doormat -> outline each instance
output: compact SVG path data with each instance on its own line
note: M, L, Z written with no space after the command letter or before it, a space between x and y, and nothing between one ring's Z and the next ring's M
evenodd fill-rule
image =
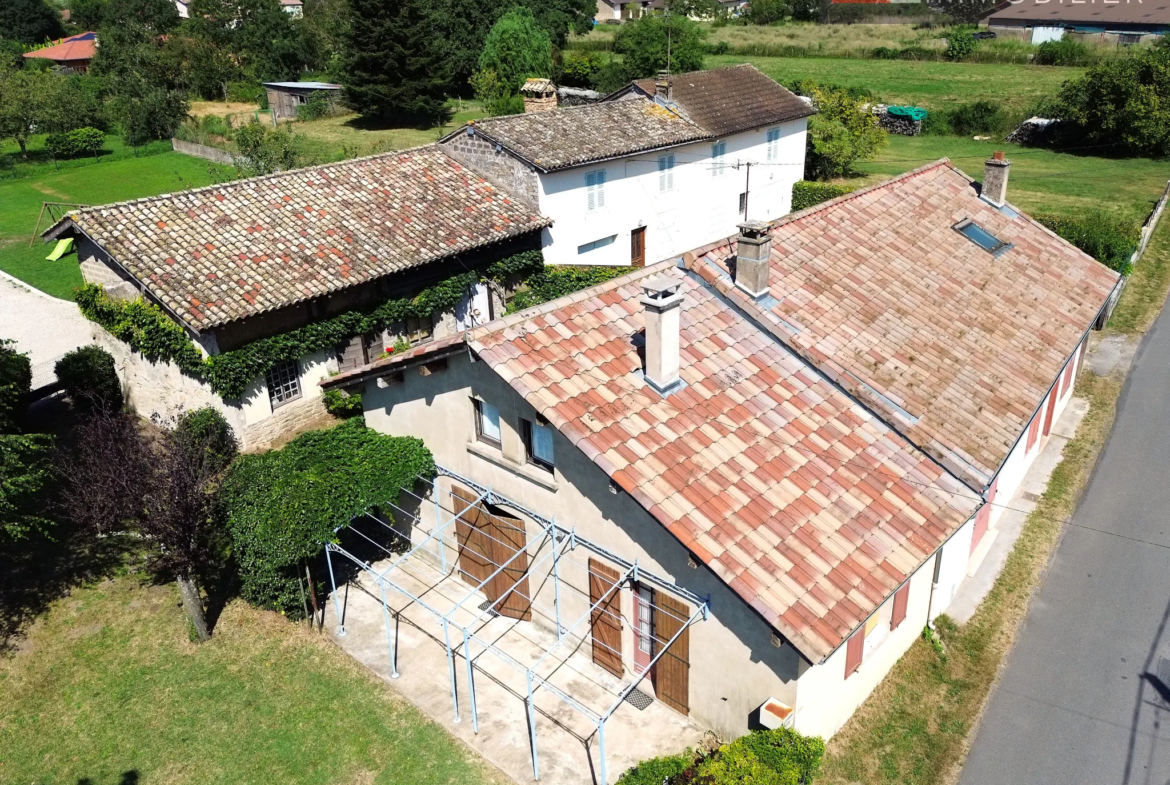
M654 699L650 696L636 688L626 696L625 701L629 703L639 710L645 710L653 703Z
M489 617L494 618L498 617L499 613L493 608L493 602L490 600L486 600L478 606L478 610L483 611L489 611Z

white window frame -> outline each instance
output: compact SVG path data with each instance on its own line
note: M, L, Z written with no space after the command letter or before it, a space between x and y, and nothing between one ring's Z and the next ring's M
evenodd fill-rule
M578 255L583 255L595 250L612 245L616 240L617 234L608 236L578 246L577 251Z
M587 210L591 212L605 208L605 192L604 188L606 181L606 169L600 169L586 174Z
M779 160L779 144L781 137L781 128L774 128L767 131L767 161L772 162Z
M301 398L303 394L300 379L301 370L298 360L285 360L275 362L266 375L265 379L268 389L270 404L273 410L292 402Z
M549 424L541 424L528 420L524 420L524 438L528 462L550 472L554 471L555 461L553 427ZM542 438L547 437L548 456L538 454L537 447L537 441L538 437Z
M726 152L726 142L721 140L712 144L712 176L718 176L723 174L726 165L724 159Z
M498 407L477 398L474 399L476 435L479 441L497 448L502 447L502 432Z
M674 153L668 154L660 155L658 159L659 179L659 192L666 192L674 190L674 182L673 171L676 162Z

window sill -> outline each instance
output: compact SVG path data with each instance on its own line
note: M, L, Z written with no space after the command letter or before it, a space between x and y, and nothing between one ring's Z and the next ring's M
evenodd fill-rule
M527 464L519 464L505 457L500 451L478 441L474 441L467 444L467 451L473 455L496 465L533 483L549 491L556 492L559 487L552 472Z

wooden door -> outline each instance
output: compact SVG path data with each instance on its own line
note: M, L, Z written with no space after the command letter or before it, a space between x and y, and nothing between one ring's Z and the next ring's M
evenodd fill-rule
M611 590L616 584L620 576L617 572L604 564L591 558L588 563L589 579L590 605L595 607L591 614L592 657L595 663L619 677L623 675L622 652L622 626L620 608L620 589ZM605 601L598 604L605 595Z
M531 620L531 598L527 576L528 564L526 533L523 521L509 516L480 512L491 524L484 531L488 535L493 572L501 566L506 565L485 589L497 612L503 616L524 620Z
M637 268L641 268L645 266L645 227L640 227L632 230L631 235L631 267Z
M684 715L689 713L689 628L685 628L691 612L685 604L658 591L656 595L655 632L658 642L655 647L664 646L678 633L678 638L663 652L654 669L653 682L657 698Z
M489 568L491 557L487 539L483 535L482 511L474 503L478 495L455 484L452 490L455 511L458 516L456 520L456 535L458 554L458 564L460 577L471 586L477 586L490 576L495 567Z

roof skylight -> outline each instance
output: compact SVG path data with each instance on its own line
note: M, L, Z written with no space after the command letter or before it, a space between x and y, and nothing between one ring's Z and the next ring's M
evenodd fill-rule
M965 219L952 227L961 234L997 257L1012 247L1010 243L1004 242L969 219Z

